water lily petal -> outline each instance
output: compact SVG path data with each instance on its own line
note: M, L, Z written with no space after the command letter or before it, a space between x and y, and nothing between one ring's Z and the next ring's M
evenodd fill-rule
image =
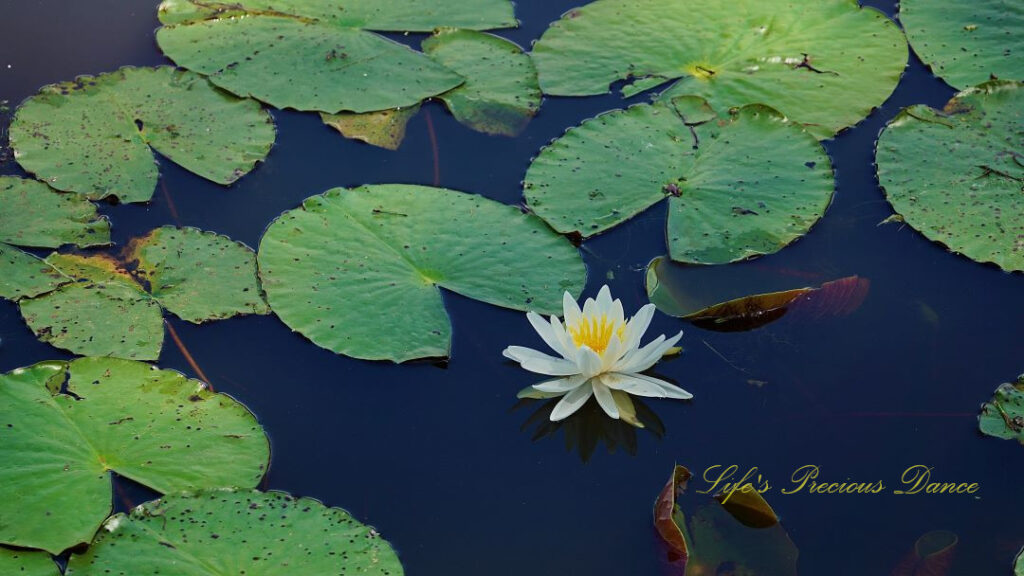
M639 348L640 341L649 326L654 314L656 308L654 304L647 304L640 308L634 316L628 321L625 333L625 342L627 350L633 350Z
M666 351L677 343L682 335L682 330L678 334L671 338L664 340L664 336L659 336L659 338L640 349L629 358L625 358L616 365L616 371L632 373L639 372L646 370L655 364L663 356Z
M647 355L650 350L664 342L665 338L664 335L660 335L645 346L641 348L637 348L629 349L613 367L613 371L624 372L634 372L634 370L624 368L634 363L634 359Z
M668 392L662 387L657 384L641 378L634 374L612 373L601 374L600 378L601 382L609 388L622 391L631 394L645 397L664 398L668 396Z
M651 384L658 386L664 390L667 398L680 399L691 399L694 395L675 385L661 379L643 374L631 374L632 377L643 380Z
M503 352L504 356L520 363L523 369L537 373L554 376L565 376L579 374L580 370L575 363L565 359L557 358L529 348L518 346L509 346Z
M609 306L608 317L609 321L616 327L620 326L625 322L623 305L619 299L615 299Z
M587 378L581 375L568 376L569 377L545 381L531 386L535 389L542 392L559 393L564 394L578 387L586 382Z
M613 300L612 300L609 287L607 285L603 285L599 291L595 303L598 314L608 314L611 310Z
M577 359L578 373L590 378L602 372L602 362L601 358L597 353L586 346L581 346L577 351Z
M562 355L570 360L574 359L576 346L572 339L561 322L556 316L552 315L550 318L550 323L553 331L560 342L563 348L567 353Z
M581 316L581 311L579 306L576 301L570 293L566 291L563 296L563 315L566 325L574 325L578 324Z
M584 405L593 393L593 386L588 383L573 390L564 396L555 406L550 416L550 421L557 421L562 420L571 415Z
M611 391L606 385L602 383L600 379L595 379L592 385L595 398L600 406L608 416L614 419L619 419L619 410Z
M613 334L610 338L605 350L601 355L602 361L602 372L610 370L626 351L624 345L617 335Z
M556 334L551 324L538 314L532 311L527 313L527 318L535 330L545 343L553 350L567 360L570 360L573 356L569 355L570 351L563 346L561 341Z

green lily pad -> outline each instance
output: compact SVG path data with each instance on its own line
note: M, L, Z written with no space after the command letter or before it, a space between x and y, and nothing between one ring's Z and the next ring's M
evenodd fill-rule
M921 105L908 107L892 120L882 133L877 144L877 166L879 181L895 211L910 225L930 239L978 262L991 262L1008 271L1024 271L1024 196L1021 191L1024 180L1024 158L1019 147L1024 130L1024 82L994 81L964 91L952 98L941 111Z
M228 486L256 487L264 474L269 460L269 441L253 415L243 405L226 395L213 393L203 383L140 362L107 358L84 358L69 362L45 362L0 376L0 479L0 544L38 548L54 553L89 541L111 511L111 471L163 493L189 489Z
M526 201L530 208L559 232L591 236L618 225L667 197L669 202L667 239L672 260L705 264L726 263L776 251L805 234L829 206L834 186L829 157L815 138L770 108L758 105L746 106L733 112L729 118L711 119L704 101L685 96L670 104L639 105L605 114L586 121L543 149L528 169L524 184Z
M677 82L661 96L697 95L707 100L717 111L757 103L775 108L822 139L860 121L894 91L907 61L908 48L901 30L881 12L849 0L825 0L809 6L787 0L735 0L725 7L717 0L599 0L565 14L547 30L532 49L543 92L550 95L581 96L605 93L611 83L621 80L634 82L623 91L626 96L672 81Z
M373 576L400 576L404 573L401 563L390 545L374 528L364 525L342 509L330 508L311 498L295 498L284 493L241 490L208 490L170 495L139 506L128 515L118 514L110 518L87 552L72 556L68 563L67 576L98 576L112 574L173 574L177 576L274 576L299 572L312 575L339 574Z
M578 250L532 215L482 197L438 188L404 185L374 185L349 190L333 189L305 200L301 208L286 212L269 226L260 244L258 257L260 274L272 310L290 327L324 348L353 357L396 361L448 356L451 330L441 297L440 287L501 307L560 314L563 291L580 294L587 274Z
M1014 576L1024 576L1024 549L1023 547L1017 555L1014 562Z
M213 83L240 96L251 96L277 107L335 113L344 111L363 112L411 106L425 98L445 92L463 83L461 75L416 51L370 31L427 31L446 26L479 29L508 27L517 25L508 0L422 0L414 1L384 0L370 3L359 0L325 3L302 0L247 0L229 3L210 3L193 0L167 0L160 6L160 17L165 26L157 30L157 41L164 53L182 67L207 75Z
M375 146L391 150L397 150L405 138L407 122L419 111L420 106L417 104L406 108L360 113L345 112L338 114L329 114L321 113L321 118L324 123L333 128L347 138L359 140Z
M106 245L110 243L110 224L106 217L98 216L96 206L80 195L59 193L38 181L9 176L0 176L0 242L29 247L54 248L67 244L83 247Z
M51 291L71 280L45 261L11 246L0 242L0 298L15 300L40 295Z
M1015 383L1004 383L997 388L992 400L983 404L979 416L979 428L982 433L1002 439L1015 439L1024 445L1024 375L1020 375Z
M157 360L163 341L163 307L184 320L195 323L242 314L269 314L256 275L255 253L249 248L222 236L192 228L176 228L168 226L157 229L130 244L122 261L107 255L52 254L46 261L63 275L76 280L37 297L20 300L21 312L26 322L41 340L80 355L107 356L144 360ZM127 272L126 263L134 266L134 272Z
M59 576L60 573L57 566L50 555L42 552L10 549L0 547L0 574L23 576Z
M534 66L529 56L523 53L520 47L510 41L488 34L467 30L446 29L439 31L423 42L422 48L428 56L466 78L465 84L439 96L458 121L479 132L516 137L521 132L540 107L541 95Z
M1019 3L1009 0L975 0L971 2L946 2L942 0L901 0L899 4L899 17L911 46L925 64L952 86L963 89L994 79L1017 80L1022 79L1024 47L1024 10Z
M166 226L152 231L146 236L132 242L127 252L126 259L137 264L137 276L146 283L150 295L163 307L183 320L196 323L214 319L228 318L240 314L268 314L270 310L265 301L255 276L256 266L255 254L249 247L217 234L196 229Z
M247 173L268 154L276 136L271 116L254 101L235 98L221 91L196 74L164 66L155 68L125 68L95 77L83 76L73 81L44 87L19 107L10 128L10 141L19 164L57 190L81 193L92 200L114 196L123 202L143 202L151 199L159 174L151 149L188 170L216 183L228 185Z

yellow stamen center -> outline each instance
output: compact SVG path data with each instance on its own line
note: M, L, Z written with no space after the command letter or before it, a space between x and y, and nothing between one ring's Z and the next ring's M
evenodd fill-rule
M586 346L600 355L605 351L614 333L622 340L624 336L625 323L614 323L605 315L581 318L578 324L568 326L568 331L577 348Z

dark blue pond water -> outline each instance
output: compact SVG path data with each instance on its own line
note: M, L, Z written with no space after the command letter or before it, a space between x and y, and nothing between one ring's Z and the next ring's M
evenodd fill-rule
M978 482L977 495L767 495L800 551L801 574L886 575L921 534L940 528L960 535L953 575L1008 575L1013 556L1024 542L1021 445L980 436L974 415L996 386L1024 371L1024 278L953 255L903 225L876 226L891 213L873 176L873 143L880 129L901 107L919 102L940 106L954 93L912 57L908 72L890 100L863 123L827 144L837 174L837 198L824 219L805 238L773 256L720 268L680 268L672 272L696 290L719 289L725 297L812 284L854 274L871 279L870 295L858 312L843 319L780 323L747 333L708 333L661 314L653 321L652 333L684 331L684 355L657 368L695 394L693 402L648 401L664 426L663 436L642 430L611 454L600 444L586 462L575 448L567 450L561 430L534 441L535 424L520 430L540 404L516 407L515 392L536 379L499 355L508 343L542 346L522 314L445 294L454 327L453 356L447 368L427 363L400 366L349 359L314 346L272 316L242 318L199 326L170 320L215 387L240 399L258 415L273 440L273 463L266 485L348 509L377 528L396 546L409 575L657 575L664 567L651 520L652 501L678 461L699 474L713 464L756 466L779 488L799 465L818 464L824 480L899 483L900 472L914 464L934 466L934 479ZM270 219L329 187L391 182L430 184L434 177L427 114L437 131L441 185L512 203L521 202L520 180L537 149L586 117L624 104L618 96L587 99L548 99L526 133L515 140L479 135L458 124L437 104L413 119L401 150L393 153L345 140L323 126L315 115L275 111L279 139L266 163L229 189L220 188L165 161L160 167L166 195L159 189L151 205L104 206L119 244L162 224L177 223L219 232L255 246ZM131 65L167 64L155 45L156 2L38 0L0 5L0 98L16 104L45 84ZM648 260L664 253L663 205L582 246L590 271L589 296L605 281L630 311L646 302L642 278ZM10 302L0 302L0 371L67 355L35 340ZM500 33L527 47L573 0L519 2L520 30ZM159 365L193 373L179 351L168 339ZM0 173L23 174L10 159ZM892 14L892 1L876 5Z

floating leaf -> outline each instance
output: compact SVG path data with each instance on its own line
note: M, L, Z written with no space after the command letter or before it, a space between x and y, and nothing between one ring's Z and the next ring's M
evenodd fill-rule
M40 296L20 300L22 317L40 340L80 355L113 356L153 361L159 357L163 336L162 315L159 304L149 297L127 272L120 268L118 262L106 256L87 257L74 255L54 254L47 258L46 262L64 275L75 280Z
M424 53L440 64L454 71L466 79L464 84L439 96L458 121L479 132L509 136L517 136L536 113L541 103L541 94L537 81L537 74L531 59L514 43L492 35L469 30L443 29L424 41L422 46Z
M893 571L891 576L947 576L950 572L952 564L954 550L958 542L957 534L943 530L937 530L925 534L918 539L913 548L901 561Z
M59 576L60 573L57 566L50 555L42 552L10 549L0 547L0 574L23 576Z
M255 275L256 265L254 252L246 246L214 233L190 228L181 229L166 226L152 231L146 236L132 241L127 251L126 259L137 266L137 276L147 284L150 295L164 308L184 320L195 323L243 314L268 314L270 310L264 300Z
M725 504L720 503L726 499L720 495L716 496L718 502L700 507L688 522L678 500L685 490L691 474L685 467L676 465L670 478L655 503L655 527L668 548L668 560L674 574L681 576L697 576L729 573L747 576L796 576L797 549L777 520L774 512L757 492L750 494L739 491L734 492Z
M1014 576L1024 576L1024 547L1018 554L1015 560L1014 565Z
M36 296L53 290L71 280L44 261L32 255L0 242L0 297L12 300Z
M111 471L161 492L210 487L230 486L255 487L265 473L269 458L269 442L253 415L242 405L226 395L213 393L203 383L138 362L106 358L84 358L69 362L45 362L0 376L0 481L0 543L42 549L55 553L89 540L111 510Z
M208 76L217 85L240 96L251 96L277 107L335 113L343 111L364 112L412 106L423 99L449 90L463 83L461 75L414 50L369 31L430 31L443 26L478 29L498 28L516 25L511 3L506 0L432 0L367 2L360 0L320 3L297 0L243 0L239 2L210 4L196 0L164 0L159 13L164 26L157 31L157 41L164 53L180 66Z
M110 224L106 217L98 216L95 205L79 195L58 193L41 182L10 176L0 176L0 241L15 245L29 247L55 248L68 244L84 247L110 244Z
M222 236L192 228L179 229L167 226L154 230L145 237L131 241L125 258L135 268L134 272L127 271L127 263L107 255L53 254L45 260L59 272L75 281L35 298L23 299L20 304L23 318L41 340L81 355L110 356L143 360L157 360L163 343L162 307L183 319L195 323L250 313L269 314L256 277L255 254L247 247Z
M1004 383L997 388L992 400L983 404L979 418L979 429L985 434L1004 439L1015 439L1024 445L1024 375L1020 375L1015 383Z
M248 172L268 154L275 136L272 118L256 101L237 99L214 88L208 81L193 73L164 66L155 68L125 68L95 77L82 76L73 81L47 86L20 106L10 129L10 140L19 164L57 190L80 193L93 200L115 195L121 202L144 202L151 198L159 173L150 148L189 171L220 184L230 184Z
M758 491L751 489L742 489L724 493L718 493L714 497L731 516L746 526L752 528L767 528L778 524L779 520L775 512Z
M866 297L870 286L869 279L852 276L824 283L818 288L807 287L742 297L694 310L694 306L675 279L668 275L663 276L664 259L659 257L649 264L646 279L646 287L649 299L664 313L682 318L701 328L722 332L752 330L768 324L786 315L798 314L807 318L838 317L848 315L858 308Z
M776 251L805 234L829 206L834 186L831 165L823 147L810 135L769 108L759 105L742 107L725 119L708 120L700 99L684 98L677 101L678 108L666 104L642 105L603 114L574 128L540 152L529 168L524 183L527 204L557 231L591 236L618 225L667 197L669 202L667 241L672 260L706 264L726 263Z
M730 569L736 574L755 576L797 576L798 550L780 523L767 528L755 529L746 527L717 503L700 507L690 519L689 524L692 551L686 574L691 576L709 574L724 574L723 570Z
M1024 162L1018 148L1024 133L1024 83L997 80L963 91L951 99L941 111L921 105L908 107L893 119L881 134L877 146L877 166L879 181L895 211L904 217L906 222L930 239L976 261L993 263L1008 271L1024 271L1024 193Z
M209 490L167 496L135 508L129 515L118 514L109 519L88 551L69 560L66 576L104 576L108 574L172 574L180 576L211 576L233 574L264 576L297 573L316 575L339 574L374 576L401 576L404 570L394 551L375 529L359 522L344 510L327 507L314 499L293 497L283 493L240 490Z
M892 93L908 60L907 44L900 29L880 11L846 0L825 0L809 6L784 0L736 0L725 7L717 0L599 0L565 14L546 31L532 51L544 93L553 95L580 96L605 93L613 82L624 79L635 83L623 91L626 96L678 79L661 97L668 98L685 94L703 97L718 111L760 102L776 109L795 122L804 124L819 138L827 138L862 119Z
M899 4L899 17L911 46L925 64L952 86L962 89L993 79L1019 80L1024 66L1024 40L1021 33L1024 28L1024 11L1019 4L1006 0L976 0L964 3L939 0L901 0Z
M347 190L337 189L306 199L301 208L286 212L269 226L258 249L260 274L271 308L289 326L324 348L358 358L403 361L418 358L448 356L450 344L450 326L442 303L440 288L503 307L560 314L562 292L581 293L586 271L577 249L534 217L514 208L478 196L437 188L401 185L376 185Z
M676 497L684 492L692 474L685 466L675 465L672 475L655 502L654 517L655 528L669 549L671 562L685 568L689 555L689 546L681 509L676 501Z
M321 118L324 123L335 129L347 138L360 140L369 144L390 150L397 150L405 137L407 123L419 110L420 106L417 104L406 108L360 113L321 114Z

